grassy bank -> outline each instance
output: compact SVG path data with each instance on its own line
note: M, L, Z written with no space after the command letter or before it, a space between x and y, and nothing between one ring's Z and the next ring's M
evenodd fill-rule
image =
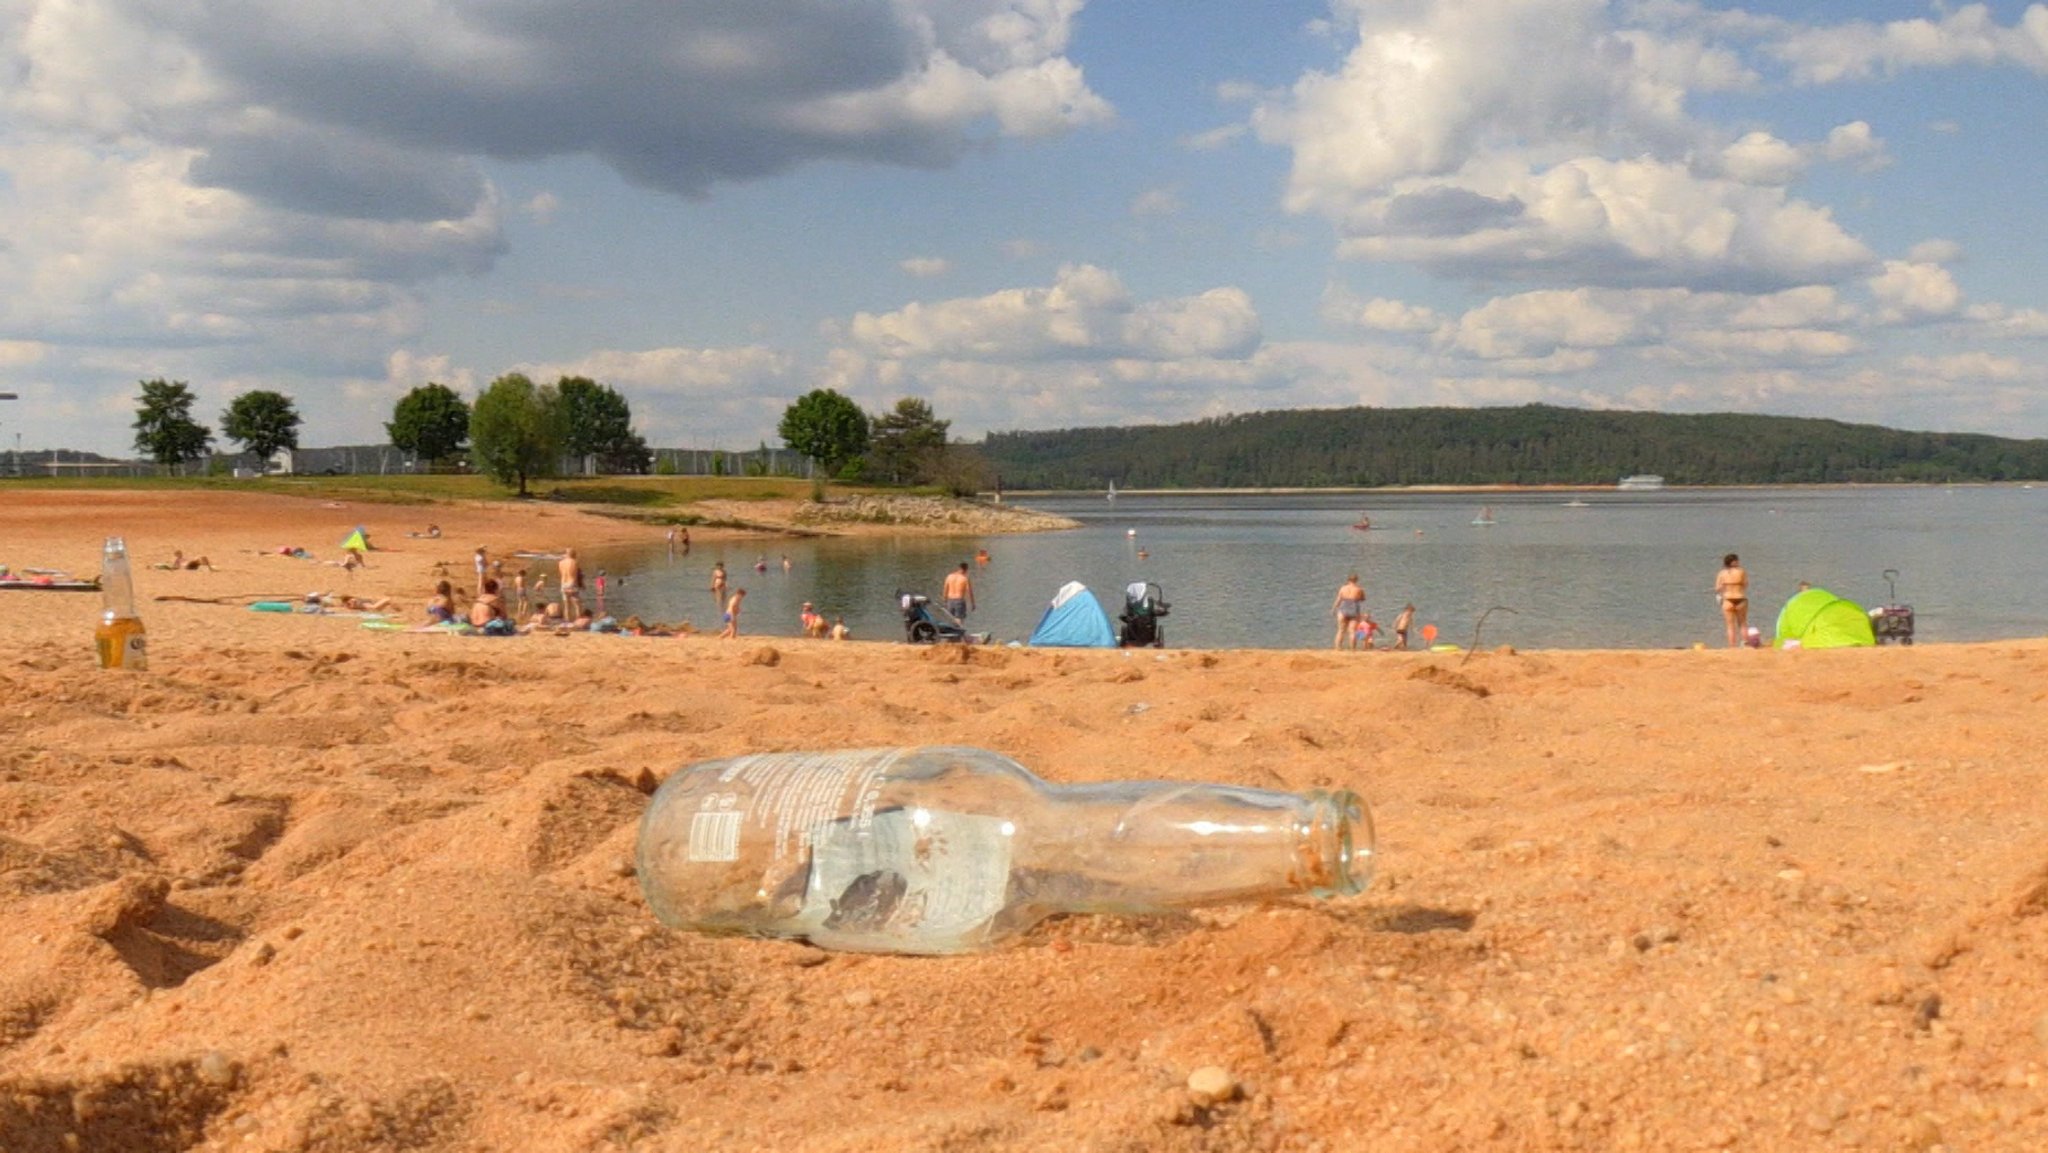
M0 490L183 491L224 491L286 495L311 499L400 504L517 500L512 492L481 475L395 474L387 475L295 476L239 479L215 476L22 478L0 481ZM811 493L811 482L799 478L729 477L610 476L538 480L530 483L530 499L625 507L644 511L679 510L701 501L807 500ZM827 492L833 498L875 493L882 490L834 485Z

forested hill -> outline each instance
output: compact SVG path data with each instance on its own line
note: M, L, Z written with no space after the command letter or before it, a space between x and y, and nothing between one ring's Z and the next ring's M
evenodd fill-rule
M1112 482L1121 488L1293 487L1516 484L1613 484L1626 474L1660 474L1671 484L2002 481L2048 479L2048 440L2019 440L1972 434L1911 432L1818 419L1736 414L1689 415L1531 407L1292 410L1240 415L1167 426L1113 427L989 434L981 448L1006 488L1102 489Z

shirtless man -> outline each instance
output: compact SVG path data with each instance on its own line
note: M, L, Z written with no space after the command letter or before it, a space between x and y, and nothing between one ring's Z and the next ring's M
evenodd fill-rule
M582 600L583 578L580 564L576 555L576 551L573 547L565 550L558 566L561 601L564 618L572 619L581 615L583 610Z
M1332 648L1341 649L1348 647L1356 649L1358 641L1358 624L1364 608L1365 592L1359 582L1356 572L1349 574L1345 582L1337 592L1332 608L1338 626Z
M1738 555L1730 552L1724 556L1723 567L1716 576L1715 591L1724 619L1728 647L1742 647L1746 633L1749 595L1747 573L1740 565Z
M724 613L723 626L719 636L727 639L734 638L738 635L741 607L747 591L743 588L737 588L727 602Z
M958 620L964 622L967 614L976 607L973 587L969 572L969 562L963 560L956 570L946 576L943 587L943 597L947 611Z

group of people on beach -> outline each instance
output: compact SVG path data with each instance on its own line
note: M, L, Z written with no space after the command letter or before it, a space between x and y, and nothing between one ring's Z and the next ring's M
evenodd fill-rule
M565 549L557 562L558 599L550 599L545 571L529 580L527 568L522 564L514 568L508 604L504 560L492 558L486 546L477 546L471 561L476 581L474 594L459 594L450 579L440 579L425 608L429 626L463 623L489 636L548 631L572 631L593 628L597 622L593 612L584 604L585 574L574 547ZM603 612L603 574L599 572L596 611Z
M1382 628L1365 605L1366 595L1357 572L1351 572L1337 591L1331 610L1336 620L1336 631L1332 648L1343 650L1375 649L1379 647L1377 639ZM1392 625L1393 639L1387 647L1394 650L1407 650L1410 646L1410 635L1416 610L1412 603L1406 603Z
M1756 631L1748 626L1749 596L1749 575L1740 562L1738 553L1725 554L1715 580L1714 593L1723 618L1727 647L1755 647L1760 643ZM1333 647L1339 649L1375 648L1380 628L1365 605L1366 595L1358 574L1352 571L1337 591L1331 610L1336 620L1336 632ZM1416 609L1412 602L1404 605L1393 626L1393 639L1389 649L1404 650L1410 648L1410 634Z

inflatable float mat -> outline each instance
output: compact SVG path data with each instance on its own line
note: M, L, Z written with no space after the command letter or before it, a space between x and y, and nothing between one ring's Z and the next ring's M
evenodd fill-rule
M278 613L290 613L296 611L296 606L293 602L283 601L258 601L250 604L249 607L252 611Z
M24 579L11 577L0 579L0 590L47 591L91 592L101 591L98 581L71 579Z

